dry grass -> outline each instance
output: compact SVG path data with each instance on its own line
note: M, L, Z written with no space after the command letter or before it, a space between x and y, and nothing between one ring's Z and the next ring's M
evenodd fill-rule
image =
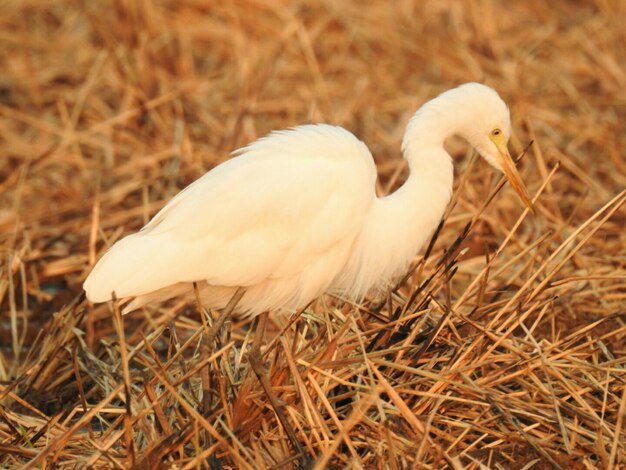
M0 467L260 468L295 465L289 443L247 362L252 330L244 323L223 328L214 345L203 340L211 319L192 304L158 305L124 318L125 335L119 335L121 318L107 305L90 306L80 298L82 280L96 259L117 238L140 227L175 192L225 158L231 150L273 129L316 120L344 125L368 143L379 164L381 192L397 186L406 173L397 148L408 116L426 99L458 83L476 79L496 87L511 105L514 121L513 150L519 153L530 140L535 140L520 169L537 201L538 215L526 215L508 185L481 209L496 185L494 173L483 162L461 154L466 147L450 142L457 161L456 201L430 255L383 305L354 306L326 297L295 319L273 316L265 350L272 383L301 442L319 468L626 468L626 216L623 205L626 198L626 2L606 0L570 2L524 1L275 2L129 1L106 2L24 0L2 3L0 43Z

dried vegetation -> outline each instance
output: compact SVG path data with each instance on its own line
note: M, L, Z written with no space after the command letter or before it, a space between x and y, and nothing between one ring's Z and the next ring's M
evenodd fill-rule
M537 215L526 214L508 185L489 199L499 186L493 171L452 140L458 171L454 203L428 256L416 259L415 270L384 302L353 306L327 296L297 317L272 316L264 350L271 381L302 444L317 468L626 468L626 239L624 202L626 198L626 2L605 0L570 2L525 1L255 2L23 0L3 3L0 23L0 467L4 468L261 468L296 465L287 437L248 365L251 324L238 321L226 326L212 345L204 340L212 316L185 302L158 305L124 318L125 336L110 305L89 306L81 297L81 282L96 259L116 239L142 225L175 192L225 158L230 151L273 129L318 120L346 126L369 144L379 166L381 194L395 188L406 174L398 145L408 116L426 99L462 81L483 81L497 88L512 107L515 134L510 148L517 153L534 141L520 166L538 207Z

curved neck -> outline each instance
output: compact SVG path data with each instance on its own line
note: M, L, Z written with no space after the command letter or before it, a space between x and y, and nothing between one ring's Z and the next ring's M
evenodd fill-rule
M387 281L393 276L404 270L438 225L452 194L453 184L453 172L452 159L443 146L445 138L457 133L473 144L476 142L475 130L477 123L484 119L484 101L494 100L494 91L478 84L467 84L448 91L423 105L413 116L408 124L402 143L402 151L409 164L410 174L406 182L395 192L383 198L376 198L358 240L355 256L346 270L348 283L339 282L339 286L348 287L359 295L365 294L370 287Z
M385 207L382 211L390 226L402 231L415 242L409 245L416 251L438 224L452 195L453 183L453 170L452 159L443 147L442 140L437 144L432 144L422 148L417 152L407 155L410 171L408 179L397 191L379 200L380 205Z
M390 206L396 205L415 209L407 222L409 229L416 225L415 232L425 233L427 227L435 228L452 194L453 182L453 169L451 156L444 149L444 140L455 134L466 135L473 117L460 111L465 108L458 104L466 98L456 90L451 90L424 104L412 117L407 125L402 144L402 152L409 165L410 175L404 185L395 193L381 200Z
M355 286L354 290L363 294L371 287L374 279L385 281L407 267L413 257L430 236L438 224L451 197L453 184L453 172L452 159L443 146L444 140L450 135L449 131L450 127L444 128L437 123L444 122L450 124L450 120L443 120L441 114L446 112L445 99L439 106L432 106L432 101L423 106L410 120L402 143L402 151L409 164L410 173L406 182L394 193L376 200L360 240L360 275L355 277ZM452 117L452 130L460 129L461 122ZM390 238L394 238L394 243L387 243Z
M408 162L411 169L419 165L421 160L428 159L429 149L435 149L442 150L445 139L456 134L466 137L468 126L471 126L471 117L462 111L464 107L461 100L464 96L459 96L452 90L426 103L413 115L408 124L402 142L402 150L404 157Z
M395 192L387 196L375 200L360 236L354 260L347 272L353 274L346 277L351 280L349 285L338 283L358 296L365 295L369 289L375 285L386 281L406 269L411 260L430 236L438 224L451 196L453 180L453 171L451 158L440 144L426 148L409 160L411 172L406 182Z

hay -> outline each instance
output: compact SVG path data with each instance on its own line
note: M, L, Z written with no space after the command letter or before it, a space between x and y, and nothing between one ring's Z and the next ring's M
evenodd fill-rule
M515 131L511 147L517 153L534 140L520 168L536 200L537 216L526 215L508 185L490 199L497 185L491 168L474 158L463 158L459 141L450 142L458 173L454 203L428 256L416 258L413 271L384 302L354 306L327 296L293 319L273 315L264 351L272 383L302 444L319 468L621 468L626 466L626 261L625 254L626 118L626 3L617 1L557 2L428 1L420 2L234 2L162 1L73 2L24 0L3 3L0 34L0 317L0 465L4 467L262 468L295 465L287 437L248 365L251 324L237 321L222 330L212 345L204 341L213 316L179 300L123 318L125 336L110 305L89 306L80 296L82 280L97 258L119 237L140 227L172 195L241 146L272 129L318 120L345 126L367 142L379 165L381 193L395 189L407 174L397 148L407 119L422 101L458 83L474 80L494 85L511 105Z

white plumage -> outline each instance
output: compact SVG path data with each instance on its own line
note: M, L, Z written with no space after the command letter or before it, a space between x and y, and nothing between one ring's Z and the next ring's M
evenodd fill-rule
M252 315L279 308L292 310L305 305L330 288L339 289L357 298L403 271L438 223L451 195L453 174L451 160L442 145L445 138L454 133L462 134L495 167L504 171L526 204L532 207L506 148L510 127L508 110L495 91L483 85L471 83L446 92L422 107L408 125L402 145L412 173L406 183L390 196L379 198L375 195L376 168L368 148L352 134L342 128L326 125L307 125L273 133L236 152L233 158L216 167L175 196L142 230L119 241L100 259L84 283L88 299L94 302L110 301L113 291L118 299L134 299L125 309L126 313L151 301L193 294L193 282L197 282L204 305L221 309L240 286L246 292L238 305L238 312Z

